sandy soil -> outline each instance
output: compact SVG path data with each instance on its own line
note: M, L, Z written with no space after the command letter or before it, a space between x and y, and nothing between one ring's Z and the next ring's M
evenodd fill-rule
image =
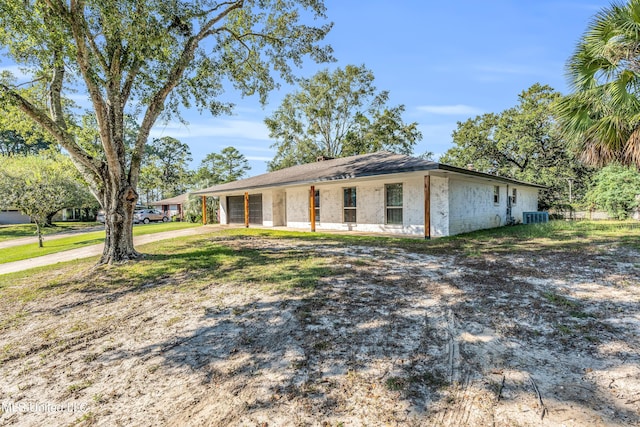
M141 425L280 426L462 426L632 426L640 424L640 252L611 245L594 248L591 253L518 251L516 255L425 255L392 248L352 247L336 244L311 245L303 241L229 237L229 246L258 248L266 253L295 250L330 259L334 272L311 291L277 292L249 284L243 288L213 281L187 292L175 288L174 280L150 284L143 289L106 291L96 286L4 309L1 316L17 319L0 330L0 425L49 425L90 424L109 426ZM47 409L47 403L67 406ZM21 313L30 319L21 323Z

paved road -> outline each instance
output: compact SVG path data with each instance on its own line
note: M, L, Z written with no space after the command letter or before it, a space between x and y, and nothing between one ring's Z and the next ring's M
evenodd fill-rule
M0 264L0 275L26 270L37 267L43 266L95 256L101 255L103 250L104 244L98 244L34 258L2 264ZM139 245L167 239L208 233L220 228L219 226L213 225L204 226L164 232L144 235L134 237L134 244Z

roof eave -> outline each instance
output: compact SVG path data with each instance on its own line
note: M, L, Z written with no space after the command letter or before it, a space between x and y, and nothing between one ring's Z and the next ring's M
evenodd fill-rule
M315 184L369 178L377 176L382 176L394 174L435 171L436 170L481 178L490 180L543 189L548 187L540 185L499 176L457 167L435 162L431 162L413 166L409 166L399 169L391 169L378 171L374 170L367 172L357 174L349 173L345 173L341 175L308 179L291 179L286 181L280 182L260 184L254 184L246 186L241 185L244 180L210 187L199 191L192 192L191 194L200 195L216 196L238 192L245 192L259 190L269 188L278 188L292 186L312 185Z

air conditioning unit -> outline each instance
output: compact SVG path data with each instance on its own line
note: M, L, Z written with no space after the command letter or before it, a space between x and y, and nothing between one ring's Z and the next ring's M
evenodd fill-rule
M549 221L549 217L548 212L523 212L523 224L543 223L547 223Z

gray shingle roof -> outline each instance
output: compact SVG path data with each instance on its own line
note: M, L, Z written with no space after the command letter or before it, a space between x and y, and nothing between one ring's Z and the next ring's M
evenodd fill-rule
M211 195L217 195L242 190L251 190L261 188L308 184L408 172L438 170L442 170L507 182L537 187L541 186L459 168L410 156L385 152L373 153L320 161L291 167L224 184L217 185L197 191L190 194Z
M164 205L177 204L184 204L187 199L189 193L186 193L170 198L159 200L155 202L149 203L149 205L156 206Z

